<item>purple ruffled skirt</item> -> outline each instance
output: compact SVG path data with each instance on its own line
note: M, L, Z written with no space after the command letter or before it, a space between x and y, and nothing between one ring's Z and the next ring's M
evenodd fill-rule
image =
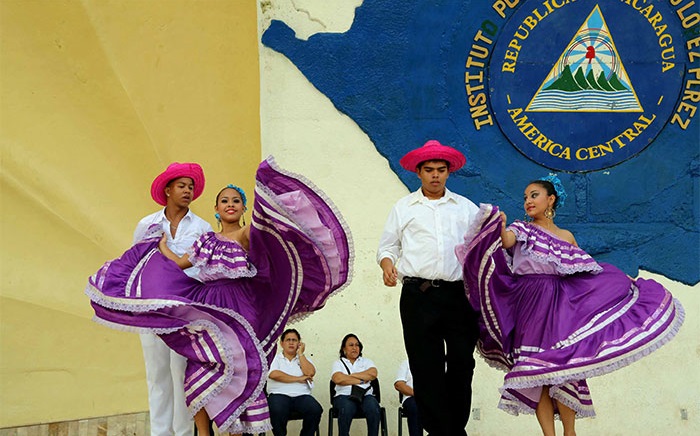
M482 205L476 229L469 232L465 245L457 251L463 259L465 287L471 304L480 314L480 338L477 349L490 365L506 371L499 407L513 414L535 412L543 386L550 386L550 396L573 409L579 417L594 416L592 401L585 379L607 373L628 365L657 349L675 336L685 318L683 308L662 285L652 280L632 279L611 264L601 264L603 270L597 274L582 272L569 275L545 274L514 275L500 240L501 222L497 207Z

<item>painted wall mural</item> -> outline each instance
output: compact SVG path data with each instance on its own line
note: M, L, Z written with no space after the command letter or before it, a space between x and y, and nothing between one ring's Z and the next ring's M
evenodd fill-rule
M357 10L352 28L344 34L317 34L302 42L283 22L274 21L263 35L262 43L286 56L340 111L350 116L371 139L409 190L419 187L418 179L398 166L399 157L432 137L463 150L469 160L466 167L450 176L449 187L477 202L498 203L511 218L522 216L522 190L528 181L552 171L558 173L570 193L570 200L558 213L559 225L575 232L579 244L601 261L612 262L633 276L642 268L691 285L700 282L700 113L700 10L695 0L539 0L449 1L367 0Z

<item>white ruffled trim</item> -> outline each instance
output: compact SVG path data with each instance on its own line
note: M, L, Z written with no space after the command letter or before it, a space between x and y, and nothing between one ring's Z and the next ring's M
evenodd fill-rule
M230 424L227 423L228 426L222 426L219 430L224 432L227 431L234 434L251 434L256 435L260 433L264 433L272 430L272 426L269 419L265 419L265 420L257 422L255 426L249 425L245 425L239 420L236 421Z
M489 353L485 352L482 347L483 347L483 343L481 339L478 339L476 347L479 355L485 362L488 366L502 371L508 373L512 367L501 360L489 357ZM499 356L499 357L505 355L501 352L494 353Z
M227 239L214 232L207 232L201 236L193 245L186 250L186 254L192 266L198 269L198 275L201 281L206 282L221 279L233 279L254 277L257 273L257 268L249 261L247 251L236 241ZM220 248L221 253L225 255L227 259L232 259L238 257L242 254L246 261L246 267L241 266L234 269L220 263L212 265L209 263L216 256L221 256L215 249ZM216 240L215 243L208 242L212 239Z
M96 323L116 330L133 333L146 334L152 333L153 334L165 334L172 333L179 330L184 327L160 328L137 327L119 323L103 319L96 315L91 318Z
M84 292L86 296L88 296L90 300L103 307L120 311L141 313L148 312L168 307L182 306L190 303L168 299L152 299L140 298L118 297L107 296L99 289L89 282Z
M547 265L552 264L557 272L561 274L570 275L582 272L589 272L595 274L600 273L603 269L590 255L583 250L567 242L560 239L548 232L532 224L521 221L516 221L506 228L514 233L517 241L523 243L520 247L520 252L539 263ZM572 265L563 264L560 256L552 252L552 245L564 247L571 246L575 251L579 251L584 257L581 259L592 259L592 263L577 262ZM545 240L547 243L547 253L543 253L533 250L530 246L529 232L535 233L538 241ZM519 226L520 224L526 228L526 233Z
M230 279L249 278L257 275L257 269L249 261L247 269L243 267L232 269L224 265L219 264L214 266L210 266L200 267L198 275L200 281L207 282L223 279ZM196 267L199 267L199 265L192 264Z
M563 404L567 407L575 411L576 412L575 419L584 418L595 417L596 415L593 405L587 406L581 404L572 400L569 396L561 393L561 386L554 386L550 388L550 397L555 400ZM560 414L558 413L555 415L560 419Z
M340 211L330 198L319 188L311 181L302 175L288 171L278 166L273 156L269 155L265 160L272 169L286 176L297 180L306 185L318 195L326 203L333 213L338 221L346 236L348 248L348 260L347 258L348 269L347 278L345 282L334 290L330 292L324 301L324 305L328 300L348 287L354 278L354 270L355 250L353 237L349 226ZM296 323L308 317L312 312L301 312L290 317L288 323ZM303 228L299 223L295 223L306 236L319 248L322 245L312 237L313 233L308 229ZM266 187L257 182L255 186L274 198L275 194ZM283 208L281 204L276 204ZM318 250L322 253L324 251ZM293 306L288 309L291 310Z
M508 392L504 392L498 406L498 408L513 416L519 416L520 414L531 415L536 415L536 410L524 404ZM560 395L555 388L555 392L550 397L560 402L571 409L575 411L575 419L587 418L597 416L592 405L588 407L582 407L581 403L575 402L564 396ZM560 420L560 413L555 413L554 418L556 420ZM552 391L550 387L550 395Z
M631 352L631 354L622 359L613 362L605 363L592 369L584 370L577 370L573 368L565 375L561 375L557 376L544 374L536 376L530 376L527 379L517 383L511 382L505 384L500 388L502 393L507 389L517 389L551 385L561 385L570 382L594 377L604 375L629 365L652 353L670 341L675 337L683 323L685 318L685 313L684 309L678 300L674 298L675 316L671 324L667 327L665 333L656 337L648 346Z

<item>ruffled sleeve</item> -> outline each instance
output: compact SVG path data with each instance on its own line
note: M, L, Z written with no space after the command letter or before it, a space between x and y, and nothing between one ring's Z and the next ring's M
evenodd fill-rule
M199 237L188 251L189 259L193 266L199 269L199 279L206 282L221 279L235 279L245 277L252 277L256 275L257 271L255 267L249 260L246 252L237 242L224 239L212 232L208 232Z
M581 272L599 273L603 268L585 251L533 225L520 221L516 221L506 228L514 233L518 242L515 248L520 250L522 254L539 263L552 265L557 273L564 275L569 275Z

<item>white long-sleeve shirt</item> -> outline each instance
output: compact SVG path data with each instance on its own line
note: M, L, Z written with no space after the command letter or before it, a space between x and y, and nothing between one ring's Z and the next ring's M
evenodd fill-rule
M445 196L436 200L429 200L420 189L398 200L388 216L380 242L377 254L378 264L384 258L388 258L394 263L400 278L409 277L455 281L462 279L462 268L455 254L455 247L463 242L463 238L479 209L473 202L464 197L445 189Z

